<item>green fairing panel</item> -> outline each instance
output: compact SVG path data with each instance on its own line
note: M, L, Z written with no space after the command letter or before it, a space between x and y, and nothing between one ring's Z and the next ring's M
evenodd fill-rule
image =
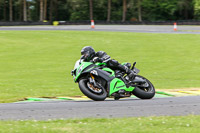
M98 63L94 63L99 66L102 65L108 65L106 63L96 62Z
M94 63L88 62L82 62L80 66L77 68L76 72L76 76L74 77L75 79L76 82L79 77L82 71L88 66Z
M113 73L108 77L115 76L115 73L112 69L108 68L103 68L102 70Z
M115 72L111 69L107 67L103 68L102 70L109 72L113 73L108 77L115 76ZM106 66L108 64L104 63L98 62L94 64L100 66L102 65Z
M106 65L106 63L102 63L98 62L94 64L97 65L87 70L88 71L89 71L94 68L97 67L101 66L102 65Z
M125 89L127 91L132 91L136 88L134 87L130 87Z
M121 80L117 78L116 78L112 80L110 84L110 91L109 95L113 94L113 93L118 91L122 89L124 89L126 91L133 91L135 87L131 87L127 88L124 82Z

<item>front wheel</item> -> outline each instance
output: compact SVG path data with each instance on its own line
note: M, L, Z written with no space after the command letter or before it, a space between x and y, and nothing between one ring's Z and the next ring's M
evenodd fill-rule
M136 86L132 93L137 97L143 99L150 99L154 97L155 93L155 89L153 85L149 80L142 76L137 75L136 78L142 81L145 81L145 83L136 83L135 86Z
M90 84L88 79L81 79L79 82L79 87L82 93L88 97L89 98L95 101L103 101L105 100L107 96L107 92L106 91L103 87L99 88L95 88L92 84Z

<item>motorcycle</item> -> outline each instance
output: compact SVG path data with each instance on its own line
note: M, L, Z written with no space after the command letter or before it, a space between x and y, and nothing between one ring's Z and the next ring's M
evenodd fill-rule
M138 75L138 74L140 70L135 67L136 62L133 63L132 68L130 68L132 66L128 65L128 67L133 70L135 76L134 79L130 79L125 73L119 70L115 70L115 71L107 67L106 68L106 63L102 63L98 62L97 63L89 62L85 62L82 60L77 60L75 64L74 68L71 72L72 75L75 82L79 84L79 89L80 87L81 92L89 98L95 101L103 101L108 97L114 97L115 100L119 100L120 98L129 97L133 95L141 99L150 99L154 97L155 93L155 89L152 83L146 78L142 76ZM122 63L122 65L127 65L127 63Z

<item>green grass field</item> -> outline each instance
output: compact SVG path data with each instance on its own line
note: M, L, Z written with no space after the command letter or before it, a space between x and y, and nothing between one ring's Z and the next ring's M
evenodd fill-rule
M75 61L80 58L80 51L83 46L89 45L94 47L96 51L102 50L107 52L112 58L117 60L120 62L132 62L137 61L136 67L142 70L140 74L148 78L154 84L155 88L164 89L200 87L200 35L192 34L163 34L141 33L111 32L79 31L0 31L0 103L16 101L25 97L58 96L67 96L82 95L77 84L74 83L70 73L73 68Z
M121 118L111 118L113 119L98 118L94 119L94 118L67 120L62 120L36 121L37 120L29 121L0 121L0 132L3 133L151 133L199 133L200 129L200 123L199 125L200 117L200 116L195 116L189 115L191 116L176 116L170 117L166 116L158 117L143 117Z

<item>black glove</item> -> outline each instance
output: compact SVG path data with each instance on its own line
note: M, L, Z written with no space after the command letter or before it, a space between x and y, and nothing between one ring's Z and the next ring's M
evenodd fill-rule
M95 63L99 61L99 57L94 57L93 60L94 64Z

